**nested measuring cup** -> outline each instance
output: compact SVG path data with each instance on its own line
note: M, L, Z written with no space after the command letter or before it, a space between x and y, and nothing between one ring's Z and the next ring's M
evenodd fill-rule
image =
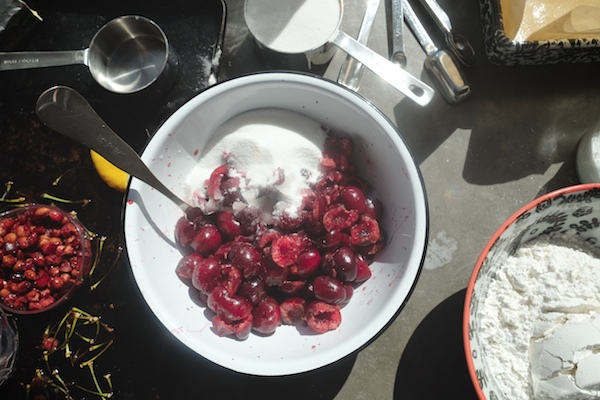
M60 51L21 51L0 53L0 71L62 66L78 64L86 65L96 82L109 91L121 94L129 94L141 91L166 76L176 73L177 62L164 32L156 23L145 17L134 15L116 17L100 28L93 37L88 49Z

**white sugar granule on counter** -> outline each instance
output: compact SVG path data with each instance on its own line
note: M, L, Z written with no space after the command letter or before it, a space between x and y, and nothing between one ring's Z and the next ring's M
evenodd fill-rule
M303 190L316 182L321 174L319 167L323 156L322 151L327 133L327 129L316 121L297 113L280 109L257 109L236 116L219 127L201 155L199 162L188 176L186 184L191 192L202 192L206 187L206 181L217 167L226 164L230 169L230 174L236 174L240 179L240 188L242 197L247 205L263 210L266 215L284 210L292 216L301 204ZM205 208L205 205L196 203L194 204Z
M576 236L563 239L539 240L526 244L497 269L497 274L491 281L477 317L480 322L478 333L487 366L486 374L494 380L507 399L516 400L535 399L530 359L531 345L552 337L552 332L564 325L576 323L592 318L600 313L600 260L593 255L596 250ZM561 398L545 395L537 399ZM597 342L600 346L600 331ZM598 398L593 396L576 398ZM566 374L565 379L572 380Z

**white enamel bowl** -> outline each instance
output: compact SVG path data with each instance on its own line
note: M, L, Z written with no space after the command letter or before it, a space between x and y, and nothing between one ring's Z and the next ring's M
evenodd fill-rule
M282 73L272 72L245 76L220 83L199 94L173 114L152 138L142 155L144 162L175 194L185 197L185 181L215 129L231 118L246 111L263 108L282 108L303 114L338 132L352 136L355 146L355 162L360 169L360 175L372 183L385 209L383 226L388 236L388 243L372 265L372 277L358 288L349 304L342 309L342 323L337 330L318 335L301 334L294 326L280 326L273 335L266 337L251 334L247 340L242 341L216 336L204 308L193 302L187 287L175 274L175 268L181 256L174 243L174 225L182 213L177 207L159 193L136 179L131 180L125 210L124 227L128 255L135 279L147 303L161 323L178 339L198 354L226 368L248 374L266 376L278 376L306 372L332 363L360 349L383 330L394 318L406 302L419 276L426 249L428 226L428 210L422 177L409 150L393 124L369 102L355 93L329 80L299 73Z

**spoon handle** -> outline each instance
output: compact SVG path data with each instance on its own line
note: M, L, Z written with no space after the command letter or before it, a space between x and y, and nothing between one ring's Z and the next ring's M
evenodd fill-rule
M188 215L194 208L182 200L163 185L147 167L136 152L118 135L108 126L85 99L79 93L72 89L64 86L56 86L47 90L40 95L36 104L36 112L41 121L50 128L86 146L95 151L117 167L144 182L157 190L178 205Z
M46 51L0 52L0 71L17 70L50 67L71 65L78 64L87 64L88 50L63 51Z
M364 73L364 67L352 57L348 55L343 65L340 69L338 79L338 83L342 84L353 90L358 90ZM366 9L359 32L356 40L366 46L380 3L380 0L367 0Z
M425 106L431 102L435 91L429 86L420 80L376 52L365 46L339 29L332 41L332 43L351 56L381 78L420 106Z

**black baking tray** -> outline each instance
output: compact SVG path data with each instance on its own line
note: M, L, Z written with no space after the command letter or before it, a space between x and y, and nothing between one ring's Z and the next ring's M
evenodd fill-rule
M178 72L174 80L167 88L157 93L153 88L131 95L114 94L101 87L94 81L86 65L76 65L0 72L0 113L22 112L33 111L38 96L47 88L57 85L67 85L80 92L110 124L111 120L128 131L134 129L136 133L123 132L124 138L139 151L161 123L180 106L213 83L218 75L219 61L225 31L226 9L223 0L208 0L198 1L176 0L162 1L150 0L124 1L104 0L100 1L78 0L28 0L27 5L43 19L28 18L27 23L5 34L13 37L2 51L48 51L85 49L89 46L93 36L102 25L118 16L132 14L145 16L158 24L165 33L178 61Z
M33 399L37 395L30 385L41 374L47 383L42 389L47 400L61 400L67 398L56 390L54 371L60 371L60 376L72 390L71 398L78 400L100 398L74 386L80 385L87 390L95 388L89 371L71 363L60 353L52 354L50 364L43 359L40 345L45 331L59 321L72 306L99 316L113 330L114 345L93 363L103 391L108 389L105 377L111 375L114 398L128 400L173 399L173 385L180 385L174 366L186 362L197 368L206 368L205 374L199 372L199 379L206 386L220 374L173 340L149 310L134 281L128 261L123 238L122 213L124 193L111 189L99 178L90 159L89 149L43 125L35 113L35 102L43 90L56 85L68 85L83 94L105 121L140 153L156 129L180 106L215 82L218 72L225 27L226 11L223 0L171 0L167 2L151 0L27 0L27 4L44 19L40 22L21 12L18 22L1 32L2 51L33 50L43 51L84 49L88 47L95 32L108 21L120 15L137 14L152 19L164 30L178 58L179 64L177 78L165 92L143 91L135 95L117 95L105 90L95 83L86 66L79 65L0 72L0 212L18 205L15 201L55 204L67 211L73 211L90 231L105 239L102 249L95 252L99 259L94 275L71 301L60 307L38 315L15 316L20 338L20 345L15 368L9 380L0 387L0 399ZM87 348L78 341L79 350ZM206 391L198 384L198 390Z

